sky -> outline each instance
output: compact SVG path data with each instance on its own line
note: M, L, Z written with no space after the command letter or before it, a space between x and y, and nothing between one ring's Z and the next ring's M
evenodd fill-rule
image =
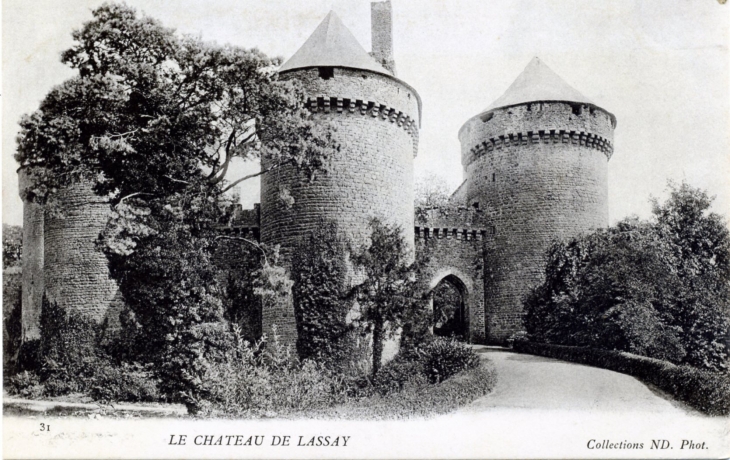
M645 218L650 215L649 197L666 198L667 180L684 181L717 197L712 209L730 217L730 58L728 51L729 6L714 0L633 0L590 1L579 0L393 0L394 53L399 77L417 89L424 103L418 156L415 160L416 181L438 175L454 190L464 178L457 132L464 123L500 96L535 55L576 89L618 118L613 153L609 166L609 214L611 223L633 214ZM22 203L18 197L16 165L13 159L19 118L35 110L48 90L74 74L60 62L60 53L72 45L71 31L91 19L91 11L103 2L99 0L3 0L2 5L2 160L3 223L22 224ZM197 35L209 41L259 49L272 56L289 57L299 48L329 11L334 9L367 51L370 47L370 6L367 0L214 0L127 0L128 4L183 33ZM258 180L244 182L241 192L244 208L258 201ZM241 175L259 169L257 164L238 164L232 173Z

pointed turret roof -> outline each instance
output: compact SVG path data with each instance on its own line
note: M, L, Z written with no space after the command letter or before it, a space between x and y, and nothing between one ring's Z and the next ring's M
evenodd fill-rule
M537 57L534 57L503 95L496 100L481 113L483 114L501 108L530 102L545 101L556 101L581 103L600 108L588 98L572 87ZM608 114L614 119L613 114Z
M388 71L375 61L364 49L346 26L341 21L334 11L330 12L296 53L280 67L279 72L302 68L327 66L344 67L367 70L388 75Z

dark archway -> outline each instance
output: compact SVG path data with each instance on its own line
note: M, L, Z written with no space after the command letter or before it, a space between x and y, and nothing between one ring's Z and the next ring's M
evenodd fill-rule
M446 337L454 337L460 340L469 341L469 316L467 306L467 291L463 282L457 277L453 275L448 275L441 280L431 291L431 297L434 319L433 331L434 335Z

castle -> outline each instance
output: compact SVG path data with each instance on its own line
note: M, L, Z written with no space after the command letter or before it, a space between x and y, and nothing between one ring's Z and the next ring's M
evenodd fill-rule
M300 49L278 69L282 79L298 79L309 93L308 106L314 118L327 119L338 125L334 134L342 150L333 158L328 173L307 184L292 165L261 177L261 203L252 210L239 210L228 231L282 246L284 254L324 219L333 221L358 246L369 239L368 221L375 216L400 225L415 252L428 251L427 282L431 290L445 280L457 288L463 300L462 322L469 342L502 343L521 327L522 297L540 281L545 250L554 238L563 238L608 225L607 164L611 156L616 117L585 98L535 57L500 98L464 123L458 134L465 180L451 197L449 207L421 211L416 219L414 210L413 163L418 147L423 102L415 89L397 77L393 55L391 2L372 2L372 53L366 52L334 12L330 12ZM115 283L109 279L105 256L93 244L106 223L109 206L94 200L89 186L80 182L62 191L58 197L72 209L64 220L48 214L37 204L24 201L22 304L23 339L37 338L42 295L62 307L80 310L99 321L113 317L122 301ZM274 323L286 341L297 337L292 305L283 304L262 311L263 332L269 332ZM293 196L293 206L285 206L278 197L284 188ZM20 171L20 190L27 186L27 177Z

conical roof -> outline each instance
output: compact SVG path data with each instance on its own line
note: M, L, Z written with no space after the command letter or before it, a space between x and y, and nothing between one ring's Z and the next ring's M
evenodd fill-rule
M581 103L600 108L589 99L572 87L538 58L534 57L503 95L496 100L481 113L483 114L501 108L530 102L545 101L557 101ZM614 119L613 115L607 112Z
M280 67L279 72L302 68L327 66L338 67L344 67L367 70L388 75L390 73L372 58L359 43L348 28L344 25L334 11L330 12L296 53Z

